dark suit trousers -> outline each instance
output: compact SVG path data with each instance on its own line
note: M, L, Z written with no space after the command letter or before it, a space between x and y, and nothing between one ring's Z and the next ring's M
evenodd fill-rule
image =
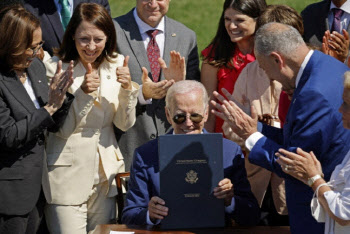
M31 212L25 215L4 215L0 214L0 234L33 234L37 233L41 220L43 216L43 211L45 203L45 199L43 193L41 193L41 194L36 205Z

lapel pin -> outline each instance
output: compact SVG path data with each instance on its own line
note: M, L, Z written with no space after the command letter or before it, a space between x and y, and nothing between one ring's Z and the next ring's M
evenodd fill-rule
M108 74L107 79L110 79L112 77L109 75Z
M172 37L176 37L176 33L172 33L171 37L172 35Z

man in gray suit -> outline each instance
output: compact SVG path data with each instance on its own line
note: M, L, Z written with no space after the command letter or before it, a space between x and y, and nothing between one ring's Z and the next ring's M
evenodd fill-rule
M154 69L154 64L149 62L148 44L153 40L149 31L153 32L157 30L155 40L159 49L159 55L168 65L170 60L170 51L174 50L180 52L181 56L185 57L186 65L186 79L200 80L199 65L196 37L195 33L182 24L166 16L169 6L170 0L136 0L136 7L125 15L115 18L115 23L117 34L117 40L118 52L126 56L130 56L129 65L132 80L142 85L142 91L139 96L139 101L137 107L137 119L135 125L125 133L117 129L117 133L118 144L124 157L126 171L129 170L132 160L134 149L150 140L162 135L170 128L170 124L167 122L164 109L165 103L164 99L167 89L174 83L164 78L162 70L157 80L158 75L152 74ZM144 67L149 71L148 76L149 78L142 81L142 67Z
M350 26L349 22L350 18L350 2L347 2L347 0L323 0L323 1L311 4L304 9L301 13L303 19L304 27L304 33L303 37L306 42L312 45L322 47L323 37L326 36L326 41L333 41L328 45L331 50L322 51L334 57L343 62L344 62L347 57L349 49L349 40ZM337 17L339 17L340 25L338 31L334 26ZM339 16L337 16L337 9L340 9ZM334 36L330 37L331 33Z

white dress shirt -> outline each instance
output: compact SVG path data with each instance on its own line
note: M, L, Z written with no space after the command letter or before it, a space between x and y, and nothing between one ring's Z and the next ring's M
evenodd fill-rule
M37 109L41 108L40 107L38 100L36 98L34 91L32 87L31 81L30 81L29 77L28 77L23 84L25 89L26 89L27 92L30 97L36 108Z
M250 151L251 151L255 144L264 136L263 134L259 132L255 132L246 139L245 144L246 148ZM296 84L295 89L296 89L300 80L304 70L312 55L314 51L312 50L311 49L305 57L297 75L296 80Z

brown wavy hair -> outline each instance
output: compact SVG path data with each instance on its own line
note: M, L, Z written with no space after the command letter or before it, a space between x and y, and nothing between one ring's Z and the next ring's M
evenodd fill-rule
M7 72L18 69L24 69L26 65L21 64L22 56L28 48L30 48L32 44L34 31L40 27L40 21L32 14L26 10L20 5L15 4L5 8L0 11L0 70L3 72Z
M105 59L112 63L111 58L117 58L116 49L117 46L116 41L116 33L114 25L111 17L106 9L102 6L98 4L94 3L80 3L75 9L68 25L65 32L62 43L59 49L54 50L55 55L59 57L62 61L67 63L72 60L76 61L80 58L74 42L73 37L77 29L83 20L96 26L99 30L103 31L107 38L104 50L99 57L95 60L95 65L99 66L103 61Z
M256 30L263 25L272 22L276 22L286 24L291 26L297 29L302 36L304 32L303 21L303 20L299 13L294 9L293 8L286 5L269 5L259 18L258 18L256 26Z
M255 19L259 17L266 8L266 4L265 0L225 0L223 7L222 13L219 21L217 33L213 39L207 47L212 46L207 56L202 56L202 59L207 60L209 64L216 67L220 67L224 65L230 67L231 62L233 54L236 48L236 43L233 43L230 38L225 27L225 21L224 14L227 9L231 8L248 16Z

